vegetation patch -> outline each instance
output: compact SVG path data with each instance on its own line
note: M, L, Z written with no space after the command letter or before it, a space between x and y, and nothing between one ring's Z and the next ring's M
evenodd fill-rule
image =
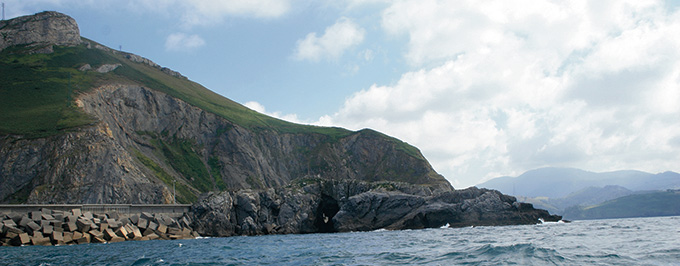
M184 184L181 182L176 182L176 180L156 163L152 160L144 155L140 151L136 150L134 152L138 160L145 166L154 173L154 175L169 187L173 186L173 183L175 183L175 189L177 194L176 199L179 203L189 204L194 202L197 200L197 196Z

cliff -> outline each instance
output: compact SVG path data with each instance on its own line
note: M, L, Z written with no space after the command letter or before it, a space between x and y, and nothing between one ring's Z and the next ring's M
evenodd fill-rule
M177 202L194 203L195 227L210 235L327 232L354 230L417 228L438 226L443 222L455 225L478 225L536 223L539 218L554 219L544 213L497 192L477 189L457 191L440 175L436 173L418 149L399 140L369 129L354 132L345 129L298 125L262 115L206 89L174 71L161 67L144 57L116 51L84 38L77 40L52 36L70 36L78 30L73 20L54 11L8 20L2 28L6 47L0 54L0 90L0 128L0 201L18 203L171 203L175 194ZM26 32L38 32L44 28L45 32L28 38Z
M44 49L39 52L52 52L52 45L70 46L74 46L81 43L81 39L78 26L74 19L66 15L57 12L47 11L33 15L20 17L5 21L0 21L0 51L10 46L23 45L28 45Z

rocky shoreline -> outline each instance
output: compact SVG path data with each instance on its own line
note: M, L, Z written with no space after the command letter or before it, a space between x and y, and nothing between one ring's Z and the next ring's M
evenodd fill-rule
M41 246L120 242L129 240L182 239L190 239L198 237L198 233L191 229L191 217L184 215L178 219L163 214L155 214L144 212L139 214L95 213L84 211L78 208L67 211L53 210L45 208L39 210L23 213L0 214L0 246L14 246L37 245Z
M481 189L475 187L459 190L439 190L417 185L395 182L362 182L354 180L329 181L325 180L311 180L303 184L291 185L281 189L249 190L205 194L191 208L193 227L200 235L222 237L226 236L247 235L317 233L363 231L382 229L392 230L437 228L447 224L452 227L536 224L542 221L560 221L562 216L551 215L545 210L535 209L532 204L518 202L515 197L505 195L495 190Z

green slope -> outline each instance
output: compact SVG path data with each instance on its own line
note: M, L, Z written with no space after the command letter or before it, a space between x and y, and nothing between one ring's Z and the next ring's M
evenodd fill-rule
M668 190L641 194L636 194L622 197L597 205L586 207L576 207L565 209L564 217L567 219L595 219L618 218L641 217L666 216L671 216L680 215L680 190Z
M45 137L95 122L74 105L73 98L79 93L86 92L100 85L112 83L137 84L161 91L205 110L216 114L249 129L266 129L289 133L314 133L323 134L335 139L350 135L350 131L340 128L311 126L295 124L260 114L217 94L190 80L169 75L154 67L128 60L123 53L115 53L97 49L89 49L84 45L74 47L55 47L53 54L29 54L32 48L22 47L11 47L0 52L0 92L3 96L0 100L0 134L15 134L30 137ZM89 64L94 68L104 64L121 64L122 66L111 72L103 74L92 71L83 72L76 69L85 64ZM96 42L89 41L93 47Z

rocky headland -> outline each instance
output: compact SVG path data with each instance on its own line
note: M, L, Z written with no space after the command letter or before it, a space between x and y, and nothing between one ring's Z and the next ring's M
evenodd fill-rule
M42 67L69 79L58 84L72 84L71 80L89 81L76 84L79 89L64 88L62 100L71 113L61 116L54 131L40 131L32 135L0 130L0 202L54 204L72 203L131 204L165 204L173 202L175 189L178 202L192 203L190 228L202 235L215 236L360 231L380 229L409 229L451 226L529 224L560 219L497 191L473 188L456 191L444 177L436 173L417 148L399 140L369 129L357 131L292 124L257 113L210 91L172 70L162 67L143 57L114 50L81 37L74 19L56 12L45 12L1 22L0 62L9 69L32 71ZM37 74L49 72L31 72L22 83L5 82L4 91L31 81L42 82ZM45 64L24 66L21 59L40 53ZM64 123L75 114L88 118L81 123ZM11 119L7 124L23 122Z

